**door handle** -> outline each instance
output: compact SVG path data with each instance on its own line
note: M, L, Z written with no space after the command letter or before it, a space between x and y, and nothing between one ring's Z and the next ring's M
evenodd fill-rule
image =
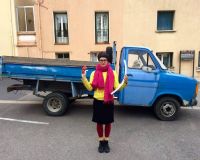
M134 75L130 74L127 74L128 77L132 77Z

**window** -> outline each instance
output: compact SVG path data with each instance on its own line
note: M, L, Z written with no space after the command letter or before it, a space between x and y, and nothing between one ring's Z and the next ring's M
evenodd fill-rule
M35 31L34 22L34 11L33 6L19 6L16 8L17 16L17 23L18 31L21 32Z
M94 62L98 62L98 54L101 53L107 53L104 51L91 51L90 54L90 61Z
M142 67L142 63L140 58L138 54L134 53L136 54L129 54L128 57L128 67L131 68L141 68Z
M56 59L70 59L69 54L70 53L67 52L63 53L56 53Z
M109 13L107 12L96 12L95 15L95 39L96 43L108 43L109 41Z
M199 50L198 61L198 67L200 67L200 52Z
M174 14L176 12L172 11L158 11L157 14L157 30L173 30L173 26Z
M90 61L94 62L98 62L98 53L90 53Z
M153 69L156 69L155 65L151 58L148 54L148 53L141 51L142 52L129 51L128 58L128 67L131 68L138 69L142 69L143 66L145 66L149 67Z
M54 13L54 20L55 36L55 43L62 44L62 43L67 44L68 44L68 24L67 13Z
M171 68L173 65L172 66L173 57L173 53L172 52L168 52L166 53L156 53L157 56L161 61L167 68Z

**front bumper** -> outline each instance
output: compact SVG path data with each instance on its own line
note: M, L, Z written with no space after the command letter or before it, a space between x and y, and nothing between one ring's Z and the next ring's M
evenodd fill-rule
M193 98L191 101L183 100L183 106L196 106L198 102L196 98Z
M191 103L190 101L190 106L196 106L198 102L196 98L195 98L193 99L192 99Z

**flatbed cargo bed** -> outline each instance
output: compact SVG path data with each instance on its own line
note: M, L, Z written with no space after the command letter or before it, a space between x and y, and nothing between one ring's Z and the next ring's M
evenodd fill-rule
M50 59L34 58L22 57L6 56L2 56L3 62L4 63L22 64L37 65L35 64L40 65L59 66L81 66L85 65L91 67L89 66L93 67L97 64L96 62L84 61L71 60L59 59Z
M58 59L49 59L35 58L19 57L3 56L1 57L0 58L0 73L2 76L11 78L20 79L25 80L23 79L44 80L55 81L76 82L81 82L81 67L85 64L88 68L88 76L94 70L97 63L96 62L82 61L77 61Z

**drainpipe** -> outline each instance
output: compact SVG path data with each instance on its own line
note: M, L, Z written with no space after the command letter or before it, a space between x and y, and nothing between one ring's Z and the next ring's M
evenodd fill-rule
M13 27L14 29L13 22L13 18L12 5L12 0L10 0L10 6L11 20L11 40L12 54L10 55L15 56L15 51L14 38L14 34Z
M41 21L40 8L41 4L45 1L43 0L38 0L37 4L38 8L38 16L39 17L38 20L39 18L38 23L39 28L38 26L39 32L39 37L38 35L39 43L39 48L42 58L44 58L43 53L42 38L41 30L42 31L41 25Z

